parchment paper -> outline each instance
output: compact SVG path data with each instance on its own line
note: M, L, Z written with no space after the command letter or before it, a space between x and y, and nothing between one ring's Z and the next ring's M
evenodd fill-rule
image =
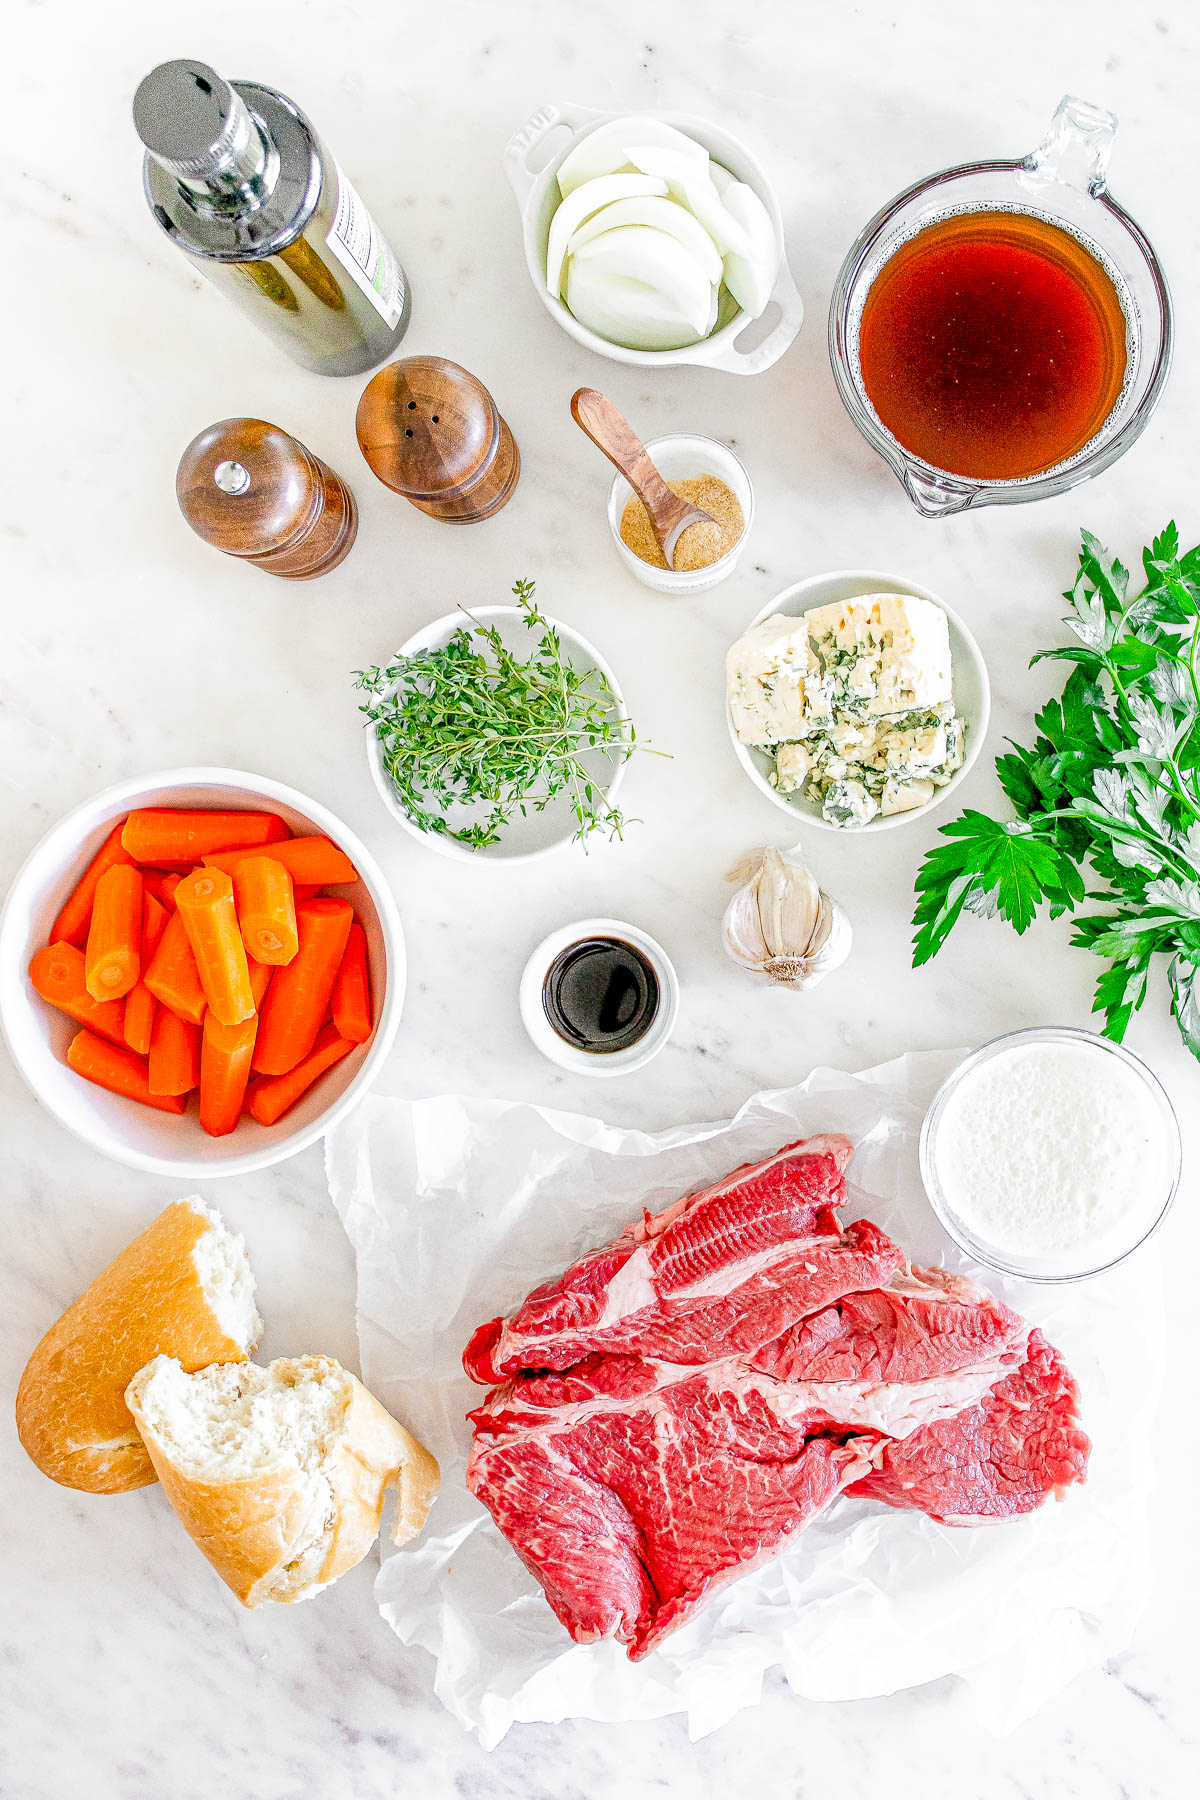
M982 1720L998 1733L1015 1727L1087 1666L1103 1661L1128 1640L1145 1584L1148 1439L1162 1376L1162 1303L1157 1251L1152 1245L1107 1277L1058 1289L1006 1281L962 1259L931 1213L918 1176L917 1141L922 1116L939 1082L962 1052L915 1053L855 1075L820 1068L801 1086L755 1095L731 1121L648 1134L526 1104L450 1097L412 1102L372 1095L326 1139L329 1186L358 1258L358 1324L365 1382L438 1456L444 1485L423 1536L385 1558L375 1587L380 1612L405 1643L423 1646L436 1660L435 1689L447 1708L492 1747L515 1720L634 1719L684 1711L692 1737L703 1736L758 1699L764 1672L777 1665L798 1694L829 1701L887 1694L954 1672L969 1685ZM462 1480L471 1437L463 1415L483 1394L461 1371L460 1353L475 1325L510 1307L583 1250L612 1238L643 1206L652 1210L795 1137L835 1129L855 1140L847 1217L870 1215L917 1261L944 1262L982 1281L1046 1332L1076 1374L1093 1451L1087 1484L1028 1518L988 1528L954 1529L868 1501L841 1498L773 1563L739 1580L639 1665L613 1644L573 1645L534 1581Z

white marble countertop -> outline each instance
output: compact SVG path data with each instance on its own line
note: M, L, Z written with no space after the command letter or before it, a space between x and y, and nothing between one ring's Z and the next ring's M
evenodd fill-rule
M1200 404L1192 177L1200 27L1182 0L1136 16L1115 0L940 9L743 2L723 13L666 0L580 10L527 0L431 9L354 0L246 7L213 0L201 16L142 0L99 11L78 0L44 0L12 14L0 213L6 243L4 397L10 455L2 502L6 645L0 668L1 888L50 822L104 784L153 768L204 762L260 771L319 796L367 839L393 881L408 932L412 986L385 1085L394 1092L497 1091L649 1126L713 1117L823 1061L850 1068L1043 1020L1088 1024L1093 964L1058 924L1027 935L968 919L933 966L913 974L907 952L913 871L936 832L928 821L869 843L814 835L807 849L855 923L853 960L810 997L760 991L723 959L716 933L728 864L754 843L787 840L786 822L739 775L721 724L721 652L743 622L785 583L828 567L874 565L923 581L961 610L980 638L993 675L995 739L1020 731L1052 683L1026 661L1053 636L1082 521L1128 558L1174 513L1187 543L1200 537L1193 431ZM1195 1288L1199 1070L1180 1048L1159 978L1129 1040L1161 1073L1186 1120L1190 1179L1155 1249L1166 1266L1170 1362L1154 1513L1157 1572L1135 1642L1004 1741L986 1735L954 1682L856 1705L813 1706L770 1684L761 1707L693 1746L678 1723L518 1728L488 1757L439 1706L426 1657L400 1645L373 1611L370 1561L310 1606L246 1615L185 1546L158 1490L102 1500L51 1486L24 1460L5 1421L0 1793L14 1800L374 1799L378 1796L837 1795L1107 1796L1171 1797L1195 1780ZM923 523L842 413L825 358L824 317L833 276L852 233L891 192L939 165L1030 148L1064 90L1113 106L1122 118L1111 181L1162 252L1178 301L1179 355L1162 407L1139 445L1093 487L1032 507ZM416 294L405 351L452 355L489 383L523 451L519 493L493 523L458 532L426 520L370 479L354 445L358 381L325 381L292 368L191 272L146 214L127 103L153 62L187 53L279 85L307 108L399 250ZM754 381L688 370L653 378L589 356L553 328L529 287L499 151L536 104L566 97L603 107L669 106L715 117L759 146L776 178L809 322L782 364ZM630 769L628 842L516 872L459 867L414 844L389 821L369 782L350 675L459 599L498 601L521 575L616 664L641 732L675 754ZM755 540L734 580L693 602L654 597L618 567L604 522L605 466L570 422L566 402L582 381L602 385L647 436L676 425L734 442L757 484ZM7 1252L0 1291L4 1393L56 1313L173 1192L90 1154L43 1112L0 1058ZM181 523L171 493L177 455L202 424L234 413L260 414L295 432L351 480L363 509L358 547L336 574L311 586L279 583L210 552ZM675 1041L647 1072L603 1085L569 1079L535 1054L517 1019L516 980L528 948L554 924L598 910L636 920L668 945L685 987ZM315 1148L267 1173L206 1191L248 1240L268 1321L267 1355L323 1350L354 1363L353 1269ZM986 757L965 798L987 805L997 794ZM1113 1355L1137 1355L1137 1320Z

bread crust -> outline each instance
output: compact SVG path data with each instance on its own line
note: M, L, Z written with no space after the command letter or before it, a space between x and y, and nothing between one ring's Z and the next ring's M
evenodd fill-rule
M351 1373L330 1357L307 1356L272 1362L271 1371L341 1375L348 1385L346 1405L335 1444L322 1466L323 1481L306 1474L293 1459L282 1458L276 1467L238 1478L211 1480L190 1472L174 1460L143 1408L145 1390L154 1373L153 1365L138 1372L129 1385L128 1401L164 1490L189 1534L242 1604L251 1608L270 1600L292 1602L308 1598L362 1560L377 1537L386 1489L397 1488L400 1508L393 1540L401 1544L421 1529L441 1481L437 1461L382 1406ZM332 1527L319 1568L288 1572L314 1537Z
M58 1484L93 1493L124 1493L155 1482L156 1474L125 1400L125 1389L136 1371L161 1352L171 1354L189 1371L217 1362L246 1361L246 1350L222 1329L207 1299L191 1253L212 1225L205 1212L185 1199L169 1205L92 1282L43 1337L27 1363L16 1396L16 1418L19 1440L35 1464Z

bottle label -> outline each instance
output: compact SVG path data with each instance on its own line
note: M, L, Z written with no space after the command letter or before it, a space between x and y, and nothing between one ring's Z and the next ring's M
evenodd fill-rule
M394 328L402 317L405 295L405 278L389 245L356 191L335 161L338 186L336 213L327 240L329 247L390 328Z

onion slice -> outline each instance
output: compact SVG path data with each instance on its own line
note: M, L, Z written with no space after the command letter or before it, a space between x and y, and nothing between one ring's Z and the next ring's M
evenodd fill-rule
M568 267L566 298L569 309L582 325L615 344L635 350L656 351L684 348L698 342L705 333L674 314L661 292L639 281L605 272L574 257Z
M570 238L566 253L569 257L585 244L613 229L636 225L658 229L675 238L694 257L709 282L719 284L723 278L722 259L712 239L690 212L674 200L646 196L615 201L593 214Z
M667 191L667 184L660 178L635 172L630 174L614 174L585 183L559 205L551 222L547 247L546 286L551 295L558 299L563 283L563 266L570 237L588 217L611 202L636 196L662 197Z
M673 315L686 321L699 335L705 331L711 304L711 283L694 257L674 237L646 226L629 226L608 231L582 247L571 259L571 271L584 269L634 280L659 293Z
M631 167L628 146L633 142L648 144L673 151L694 163L699 173L704 173L707 162L707 152L692 139L674 128L650 117L635 115L607 121L583 137L565 157L557 173L559 189L564 198L586 181Z
M768 212L756 193L747 184L734 180L726 187L723 198L725 207L745 232L749 247L745 255L733 250L726 254L724 261L725 282L730 292L749 317L758 318L768 306L778 274L780 257L774 229Z
M731 251L744 257L750 254L750 239L723 202L708 172L708 158L699 174L692 163L675 152L650 145L637 145L630 148L630 159L639 170L665 179L673 196L688 208L712 238L723 256Z

